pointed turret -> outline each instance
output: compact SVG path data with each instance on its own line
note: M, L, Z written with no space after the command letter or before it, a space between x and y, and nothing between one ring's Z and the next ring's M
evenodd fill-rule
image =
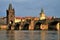
M9 10L13 9L12 6L12 4L10 3L8 8Z
M45 12L44 11L42 7L41 9L41 13Z

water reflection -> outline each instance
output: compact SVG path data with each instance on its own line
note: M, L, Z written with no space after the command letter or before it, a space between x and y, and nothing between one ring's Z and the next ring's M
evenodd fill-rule
M35 32L31 31L21 31L17 34L19 34L18 39L19 37L21 38L17 40L33 40L33 33ZM16 33L17 33L17 32L16 31Z
M30 33L30 39L33 40L34 40L34 32L32 30Z
M7 39L10 40L15 40L15 34L13 30L9 30L11 31L7 31Z
M10 30L12 31L7 31L6 36L8 40L60 40L59 37L60 39L59 31L23 31L17 30L19 31Z
M46 34L47 32L42 30L40 36L41 34L41 40L46 40Z
M60 31L57 31L58 36L58 40L60 40Z
M25 36L24 32L20 31L15 31L15 40L24 40L24 34Z

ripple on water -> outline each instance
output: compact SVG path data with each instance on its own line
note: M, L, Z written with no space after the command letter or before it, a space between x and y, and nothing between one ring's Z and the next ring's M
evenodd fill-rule
M21 30L18 31L14 30L16 31L11 31L1 30L0 33L0 39L3 40L58 40L58 37L59 35L57 31L23 31L25 30L19 31Z

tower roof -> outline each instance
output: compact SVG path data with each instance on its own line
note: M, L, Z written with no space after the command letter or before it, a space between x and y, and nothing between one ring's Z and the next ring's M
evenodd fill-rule
M41 8L41 13L44 12L43 8Z
M42 7L41 9L41 13L39 14L44 14L44 11Z
M10 3L8 8L9 10L12 9L12 4Z

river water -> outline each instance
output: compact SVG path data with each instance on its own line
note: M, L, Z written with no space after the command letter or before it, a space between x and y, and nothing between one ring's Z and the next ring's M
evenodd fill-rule
M25 31L21 30L15 31L17 30L13 31L0 30L0 40L60 40L60 36L59 33L60 35L59 31Z

